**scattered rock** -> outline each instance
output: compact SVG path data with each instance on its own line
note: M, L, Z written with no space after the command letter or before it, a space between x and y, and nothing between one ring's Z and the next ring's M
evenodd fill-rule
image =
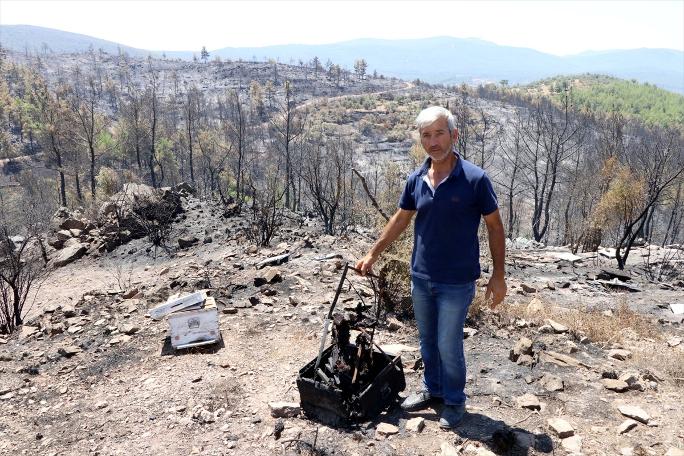
M282 277L277 269L273 267L267 267L258 275L254 279L254 286L259 287L268 283L272 284L277 283L282 281Z
M562 439L561 442L562 447L567 451L572 454L576 454L581 452L582 443L582 439L579 435L574 435L567 438Z
M682 338L680 337L675 336L668 338L667 341L668 346L673 347L675 347L681 344L682 340Z
M74 229L79 230L84 230L86 227L86 223L80 220L72 218L68 218L62 222L58 227L62 230L70 230Z
M519 407L520 407L532 410L540 410L541 408L538 398L534 395L530 393L526 393L516 398L516 401Z
M543 303L539 298L535 297L529 302L529 303L526 308L526 314L531 315L539 315L545 308L544 304Z
M527 293L536 293L537 291L537 289L536 288L524 283L520 283L522 284L520 285L523 291Z
M453 446L450 443L446 442L442 442L441 446L440 447L441 451L441 455L439 456L459 456L460 452Z
M136 325L132 324L124 324L118 327L120 332L127 335L131 335L136 333L140 331L140 327Z
M607 378L600 380L605 388L617 392L623 392L628 390L629 386L626 382L619 380Z
M75 242L70 245L65 245L65 247L57 253L55 257L53 262L56 267L61 267L66 265L82 257L86 253L88 249L87 245L79 242Z
M517 360L516 363L523 366L532 366L536 363L535 362L534 358L530 355L520 355Z
M295 417L299 415L301 411L299 403L277 402L269 402L268 404L270 411L272 417L277 418L290 418Z
M66 304L62 306L61 307L62 313L65 318L72 318L76 316L77 316L77 312L74 306L70 304Z
M178 239L178 244L180 249L186 249L195 245L198 244L199 240L197 237L193 236L186 236Z
M631 276L624 272L617 269L609 268L602 268L600 272L596 275L597 279L602 280L610 280L617 279L624 282L631 280Z
M511 350L509 354L509 359L512 361L517 361L521 355L531 355L533 342L528 338L522 337L515 345Z
M420 433L424 428L425 426L425 419L422 417L416 417L409 419L406 423L406 430L410 432Z
M125 299L130 299L137 295L139 291L137 288L133 288L128 290L121 296Z
M624 361L631 358L632 356L632 352L628 350L622 349L612 349L608 351L608 356L615 359L619 360Z
M618 408L619 412L626 417L631 418L644 424L648 424L651 416L638 406L624 405L620 405Z
M618 434L623 434L628 432L632 429L637 426L638 422L632 419L628 419L624 421L617 427L617 429L616 430Z
M551 327L555 333L559 334L568 332L569 328L563 325L562 324L548 318L547 322Z
M69 345L67 346L61 347L58 349L58 353L62 356L66 358L69 358L77 354L82 352L82 349L80 347L73 345Z
M392 435L397 434L399 431L398 427L389 423L381 422L383 423L378 424L376 428L376 434L382 437L386 437Z
M466 327L464 327L464 339L475 336L478 332L478 330L474 328Z
M22 325L19 335L20 340L21 339L25 339L33 335L38 333L40 329L38 327L32 326Z
M103 409L109 406L108 402L106 401L100 401L96 403L95 406L96 409Z
M547 423L550 428L559 438L564 439L570 437L574 435L574 429L568 422L561 418L551 418L547 420Z
M387 320L388 329L391 331L396 331L404 327L403 323L400 322L400 321L393 317L388 317ZM464 331L465 333L465 328Z

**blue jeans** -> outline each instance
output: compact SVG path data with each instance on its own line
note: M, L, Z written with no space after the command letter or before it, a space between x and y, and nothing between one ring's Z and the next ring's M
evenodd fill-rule
M446 405L465 405L466 397L464 391L466 376L466 369L463 345L463 329L469 306L475 296L475 282L460 284L437 283L412 276L411 291L414 311L419 333L421 352L425 369L424 374L424 385L433 397L442 397Z

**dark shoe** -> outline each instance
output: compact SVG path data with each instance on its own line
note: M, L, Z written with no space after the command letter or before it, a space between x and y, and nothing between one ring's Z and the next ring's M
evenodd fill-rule
M439 423L440 427L446 429L450 429L454 428L461 422L464 417L465 413L465 405L445 405L440 418Z
M406 411L411 411L420 410L425 408L434 403L438 402L442 398L433 397L427 390L423 390L416 393L410 395L401 403L401 408Z

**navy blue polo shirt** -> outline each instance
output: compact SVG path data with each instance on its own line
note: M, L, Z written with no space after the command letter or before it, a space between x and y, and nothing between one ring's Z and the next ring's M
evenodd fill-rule
M412 275L419 278L440 283L465 283L476 280L480 275L478 231L481 216L490 214L497 209L497 199L490 180L484 171L480 168L456 154L458 160L450 175L433 190L427 180L427 174L430 167L430 158L428 157L422 167L415 171L409 176L399 202L400 209L416 211L415 227L411 269Z

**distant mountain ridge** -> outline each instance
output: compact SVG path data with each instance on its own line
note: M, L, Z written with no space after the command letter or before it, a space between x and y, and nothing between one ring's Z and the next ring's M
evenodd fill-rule
M355 60L362 58L368 62L369 71L409 80L420 79L427 82L448 84L492 82L508 80L510 84L523 84L561 74L599 73L621 78L647 82L677 93L684 93L684 52L670 49L643 49L600 51L588 51L572 56L557 56L526 48L504 46L473 38L435 37L431 38L403 40L361 39L322 45L282 45L261 47L223 48L209 51L212 58L216 56L226 59L261 60L272 58L284 63L308 62L317 56L323 64L328 60L352 69ZM158 55L165 53L168 58L190 59L195 55L199 56L199 51L151 51L134 48L87 36L46 28L23 25L0 25L0 42L2 46L20 52L26 49L41 51L45 42L53 52L63 53L84 51L91 47L115 54L119 49L135 56Z

